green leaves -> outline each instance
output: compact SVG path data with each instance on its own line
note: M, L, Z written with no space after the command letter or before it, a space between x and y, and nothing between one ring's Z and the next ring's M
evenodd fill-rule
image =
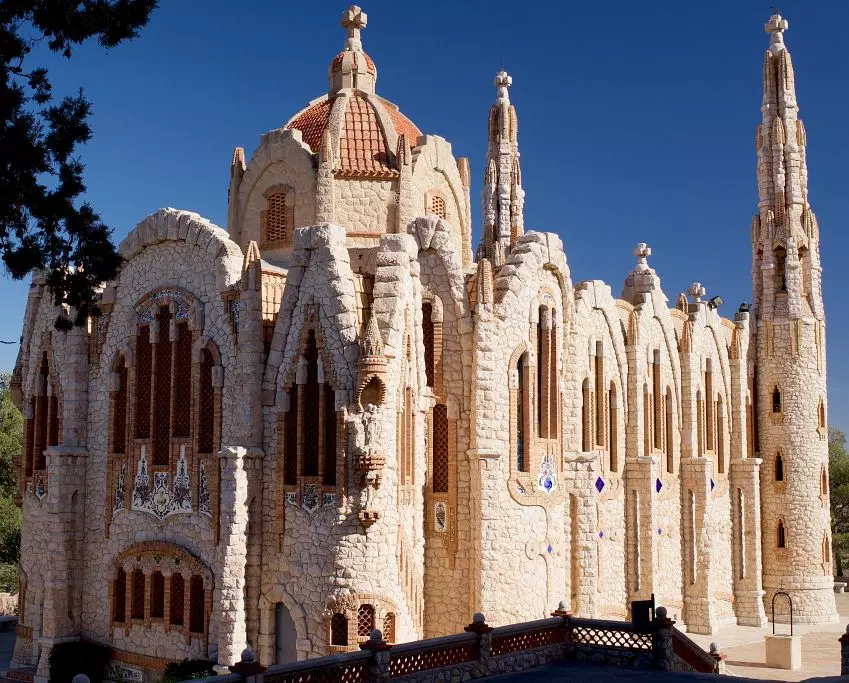
M4 149L0 170L0 255L9 274L19 280L35 269L47 269L47 282L57 306L66 305L75 311L73 320L59 315L56 326L61 329L84 324L88 316L97 313L97 290L100 284L114 278L121 262L108 228L89 204L78 201L86 189L83 180L84 166L75 153L93 134L88 122L92 104L80 93L51 105L51 86L46 68L25 69L24 62L36 42L45 38L50 49L70 59L73 47L94 38L106 49L137 36L148 20L158 0L17 0L0 3L0 149Z

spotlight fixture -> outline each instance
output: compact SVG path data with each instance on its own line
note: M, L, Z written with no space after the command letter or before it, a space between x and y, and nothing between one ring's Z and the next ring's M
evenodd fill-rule
M717 295L711 298L708 302L708 307L713 310L717 309L718 307L722 305L724 301L722 297Z
M751 311L751 304L750 304L746 302L742 302L738 308L738 312L743 313L747 313Z

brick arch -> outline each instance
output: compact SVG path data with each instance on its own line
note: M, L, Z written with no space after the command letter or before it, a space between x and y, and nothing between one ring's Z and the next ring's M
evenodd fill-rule
M185 561L192 573L198 573L203 576L205 583L212 587L214 580L214 574L207 564L199 557L184 547L168 541L143 541L127 548L117 555L113 566L118 567L134 557L151 558L158 556L170 556L175 559L179 559L181 565Z

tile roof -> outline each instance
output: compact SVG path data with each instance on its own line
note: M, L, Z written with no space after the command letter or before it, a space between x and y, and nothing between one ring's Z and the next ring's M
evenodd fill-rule
M374 62L370 56L366 52L346 51L342 51L334 58L331 64L331 70L335 70L341 68L344 56L345 56L346 52L350 52L353 56L355 68L357 64L358 55L361 54L364 56L366 63L368 72L371 74L376 76L376 68Z
M349 98L340 137L338 163L335 171L338 176L361 177L393 177L398 174L390 165L386 140L374 108L361 96L355 95Z
M334 100L328 99L311 106L286 125L286 129L297 129L301 131L303 140L311 149L313 153L318 153L321 141L322 134L327 126L329 116Z

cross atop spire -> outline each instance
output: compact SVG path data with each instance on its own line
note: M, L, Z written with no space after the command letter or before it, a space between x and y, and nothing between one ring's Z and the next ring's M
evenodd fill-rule
M783 32L789 28L789 22L780 15L776 9L774 14L769 19L765 25L765 32L771 34L770 44L783 46Z
M636 272L644 272L650 269L646 258L651 255L652 251L650 247L645 243L642 242L637 244L632 254L637 258Z
M346 29L347 35L345 46L345 50L362 50L362 45L360 35L360 31L366 27L367 23L367 15L358 5L353 5L344 11L341 17L341 26Z
M497 91L497 102L502 102L509 103L509 98L508 89L512 84L512 77L502 68L496 75L494 81Z
M699 282L695 282L690 285L687 291L694 303L698 303L702 301L701 297L705 296L707 290Z

